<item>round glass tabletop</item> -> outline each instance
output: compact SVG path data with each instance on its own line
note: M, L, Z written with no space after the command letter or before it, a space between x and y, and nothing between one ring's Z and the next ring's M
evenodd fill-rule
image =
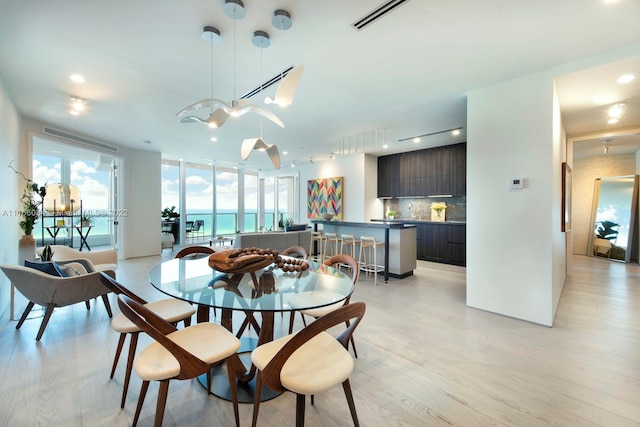
M309 269L301 273L295 272L286 272L272 265L263 269L250 273L240 274L227 274L212 269L208 264L208 257L197 259L175 259L161 263L152 269L149 278L152 285L164 294L200 305L225 309L249 311L272 311L277 312L318 308L342 301L352 294L354 288L351 277L337 269L314 262L309 262Z

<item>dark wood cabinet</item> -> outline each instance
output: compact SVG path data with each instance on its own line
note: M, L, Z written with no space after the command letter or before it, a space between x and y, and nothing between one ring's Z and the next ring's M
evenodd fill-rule
M421 197L433 195L447 195L462 196L466 195L466 143L452 145L379 157L378 162L378 197Z
M466 265L466 226L463 224L458 224L452 225L444 223L428 223L417 225L417 258L421 260L445 263L450 264L464 266Z

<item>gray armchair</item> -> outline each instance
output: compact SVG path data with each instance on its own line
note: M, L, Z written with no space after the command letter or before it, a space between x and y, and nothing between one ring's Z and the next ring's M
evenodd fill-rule
M15 265L0 265L2 270L12 283L29 301L25 310L17 324L16 329L20 328L34 305L38 304L46 308L45 314L36 339L40 340L55 307L62 307L81 302L85 302L101 295L109 317L113 317L107 295L110 291L100 280L101 276L100 271L71 277L56 277L31 268Z

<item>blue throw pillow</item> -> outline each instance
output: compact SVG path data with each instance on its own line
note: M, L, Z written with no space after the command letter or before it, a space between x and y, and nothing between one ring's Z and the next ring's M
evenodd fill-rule
M56 277L66 277L66 276L55 262L33 262L25 259L25 267L33 268L40 271Z

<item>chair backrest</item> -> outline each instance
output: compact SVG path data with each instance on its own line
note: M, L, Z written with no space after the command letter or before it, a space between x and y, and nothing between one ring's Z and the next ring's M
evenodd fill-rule
M196 220L194 226L194 231L198 231L202 228L200 227L204 227L204 220Z
M186 221L185 226L186 224L185 230L186 232L190 232L194 230L195 221Z
M175 255L175 258L183 258L188 256L190 258L199 258L215 253L215 250L209 247L205 246L190 246L182 249Z
M361 236L360 238L361 242L361 246L376 246L377 244L375 237L365 236Z
M347 254L337 254L328 259L324 263L324 265L331 266L335 264L344 264L349 266L352 272L352 280L354 284L357 282L359 273L358 263L353 257Z
M350 339L354 331L359 324L366 310L366 305L362 302L356 302L342 307L320 317L300 331L284 345L265 367L262 372L262 376L263 384L275 391L285 391L280 380L280 375L282 368L290 356L298 349L314 337L332 327L350 321L348 327L336 338L343 346L346 351Z
M206 372L210 369L209 365L168 338L166 335L176 331L178 329L154 313L143 305L125 295L118 295L118 304L122 313L142 331L150 336L169 351L177 360L180 365L180 374L175 378L182 379L187 379L196 377Z
M289 256L298 255L302 258L306 260L308 255L306 250L303 248L299 246L292 246L288 248L281 252L281 255L287 255Z
M118 282L113 278L105 272L101 272L101 276L100 280L108 289L117 295L125 295L132 299L141 304L145 304L148 302Z

